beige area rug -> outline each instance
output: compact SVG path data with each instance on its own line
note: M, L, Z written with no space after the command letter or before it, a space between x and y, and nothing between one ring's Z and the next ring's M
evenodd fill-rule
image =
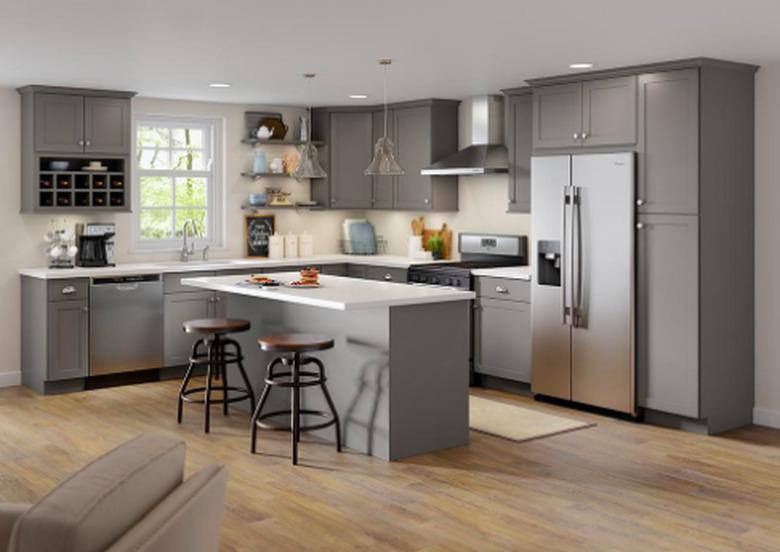
M550 436L595 426L595 423L584 422L490 399L470 395L470 428L474 430L515 441L521 442Z

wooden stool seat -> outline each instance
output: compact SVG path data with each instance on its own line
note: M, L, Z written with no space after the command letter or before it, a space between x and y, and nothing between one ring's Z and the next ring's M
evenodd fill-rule
M318 334L298 333L288 333L263 336L257 340L262 351L270 352L304 353L306 352L326 350L334 347L334 340L330 337Z
M183 323L184 331L188 333L210 334L214 335L219 334L234 333L246 331L250 328L250 322L246 320L226 318L208 318L206 319L197 319L189 320Z

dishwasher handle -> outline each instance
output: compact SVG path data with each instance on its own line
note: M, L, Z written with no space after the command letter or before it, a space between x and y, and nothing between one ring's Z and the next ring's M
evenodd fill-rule
M160 274L147 274L145 275L119 276L115 277L107 277L93 278L91 284L93 286L116 286L116 289L120 291L132 291L138 289L139 285L145 283L152 283L160 281Z
M125 292L126 291L135 291L139 289L139 284L137 283L129 283L125 284L116 284L116 290L119 291Z

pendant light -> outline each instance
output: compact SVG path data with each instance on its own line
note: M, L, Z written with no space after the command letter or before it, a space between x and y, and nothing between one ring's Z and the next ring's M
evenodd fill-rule
M320 164L318 151L311 141L312 127L311 123L312 119L311 88L309 84L308 89L309 102L308 106L309 130L306 139L306 143L300 147L300 160L298 165L291 175L297 179L303 179L326 178L327 174ZM306 73L302 76L306 77L308 84L317 75L313 73Z
M388 66L393 62L389 59L380 59L379 63L383 68L384 72L383 77L384 111L384 129L383 136L378 139L374 147L374 156L369 166L365 169L364 174L370 176L400 176L405 174L404 170L398 163L396 159L396 147L387 135L387 119L388 115L387 94L387 72Z

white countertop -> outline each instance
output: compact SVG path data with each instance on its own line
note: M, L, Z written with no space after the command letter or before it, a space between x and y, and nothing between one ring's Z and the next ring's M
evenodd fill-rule
M168 261L120 264L113 267L90 268L76 267L69 269L29 268L18 270L21 275L43 279L59 279L89 277L101 277L142 274L193 272L241 269L245 268L248 270L289 266L339 264L344 263L401 268L408 268L413 265L437 262L446 263L451 261L416 260L406 257L387 255L354 255L331 254L306 257L275 259L260 258L256 259L218 259L203 261L194 260L186 263L174 261Z
M479 269L472 270L472 275L477 276L485 276L489 277L513 279L526 280L531 280L532 271L530 266L515 266L513 267L503 267Z
M242 275L190 278L183 278L181 284L222 292L337 310L347 310L412 305L468 300L476 298L475 292L444 287L409 285L405 283L400 283L366 280L327 275L320 275L321 288L260 287L249 285L239 285L246 280ZM297 272L272 274L274 278L283 282L293 281L300 276Z

